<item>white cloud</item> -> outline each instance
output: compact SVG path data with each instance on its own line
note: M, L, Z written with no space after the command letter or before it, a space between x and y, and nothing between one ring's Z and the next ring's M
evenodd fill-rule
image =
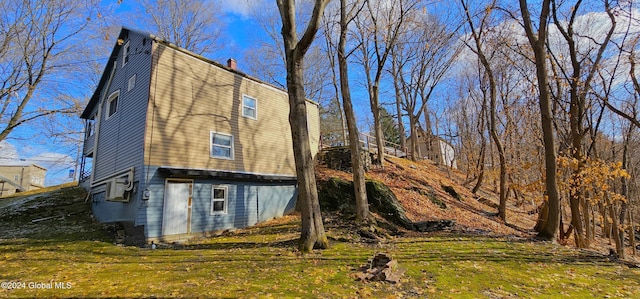
M263 1L259 0L221 0L220 3L221 7L224 12L230 13L242 16L243 18L251 17L254 10L260 7ZM272 4L275 5L275 3Z
M6 141L2 140L4 141L0 141L0 159L3 160L15 160L19 158L19 156L15 146ZM1 160L0 163L2 162Z

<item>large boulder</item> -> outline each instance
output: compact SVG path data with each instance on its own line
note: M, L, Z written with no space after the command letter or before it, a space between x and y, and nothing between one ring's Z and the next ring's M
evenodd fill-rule
M447 220L416 222L411 221L407 216L403 207L391 189L382 182L367 179L366 188L370 211L376 213L388 221L409 230L413 230L423 232L441 230L449 228L456 223L452 220ZM329 178L331 179L317 182L320 205L323 210L330 211L338 211L349 216L354 216L355 212L355 199L353 183L348 181L337 178Z

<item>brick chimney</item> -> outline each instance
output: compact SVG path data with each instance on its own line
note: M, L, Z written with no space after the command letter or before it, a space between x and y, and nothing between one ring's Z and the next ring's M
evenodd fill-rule
M231 58L227 60L227 66L232 69L235 70L237 70L237 63L235 59Z

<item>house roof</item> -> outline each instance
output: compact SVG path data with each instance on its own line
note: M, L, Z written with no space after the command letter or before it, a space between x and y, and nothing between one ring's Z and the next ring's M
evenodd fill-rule
M28 161L16 160L10 160L6 161L1 161L0 163L0 167L28 167L33 166L39 168L40 168L46 171L47 170L46 168L36 164Z
M279 87L248 75L240 71L209 59L173 44L151 34L123 27L122 27L113 49L97 86L85 109L80 117L84 119L90 119L92 110L99 101L101 96L100 92L108 80L115 61L117 60L119 51L122 46L118 44L117 40L126 38L130 32L142 35L149 38L154 41L191 56L232 73L234 73L252 81L269 86L282 92L287 93L287 91ZM308 101L317 105L317 103L310 100Z

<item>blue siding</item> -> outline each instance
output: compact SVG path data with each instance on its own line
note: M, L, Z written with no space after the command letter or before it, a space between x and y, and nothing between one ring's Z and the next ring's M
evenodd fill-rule
M118 55L116 69L109 90L103 91L105 101L96 105L95 110L102 104L102 115L100 121L99 131L91 137L90 144L97 135L98 139L93 159L94 182L99 183L115 173L134 167L134 181L136 185L135 191L144 188L143 181L143 153L146 116L149 94L151 59L151 43L148 37L139 34L129 31L128 39L130 46L128 63L122 67L122 50ZM141 192L135 192L128 203L105 201L104 185L97 185L91 191L93 198L92 209L98 220L102 222L129 221L133 222L136 218L136 214L141 203L139 196ZM107 98L111 93L120 90L117 112L107 119ZM128 90L129 79L134 75L136 76L135 88Z
M100 122L97 150L94 160L94 166L95 170L94 181L97 182L111 175L115 172L121 171L131 167L136 167L134 180L139 182L142 178L143 152L146 115L149 96L151 61L151 43L147 36L143 46L145 36L130 31L127 40L130 44L129 61L123 68L122 63L122 48L118 56L116 70L111 85L105 94L105 99L112 93L119 90L120 96L116 113L107 119L107 112L106 108L108 104L106 100L102 103L102 114ZM128 80L136 74L136 83L134 88L128 92Z
M191 219L191 234L252 226L257 223L281 216L293 210L297 193L295 185L291 183L268 183L207 179L194 179L192 200ZM164 202L164 190L165 178L157 172L157 167L150 167L151 178L147 187L152 192L149 200L140 202L135 225L145 225L145 235L150 238L160 237L162 233L162 226ZM227 214L211 214L212 185L224 185L228 187Z
M106 194L105 189L105 184L92 189L92 211L97 220L104 223L115 222L133 222L136 215L136 208L139 204L136 193L132 194L131 200L125 203L119 202L106 201L105 196ZM135 191L138 188L134 188Z
M297 196L297 190L295 185L271 184L267 185L262 185L258 187L259 193L259 206L258 221L261 222L269 220L293 212L295 208L295 203Z

